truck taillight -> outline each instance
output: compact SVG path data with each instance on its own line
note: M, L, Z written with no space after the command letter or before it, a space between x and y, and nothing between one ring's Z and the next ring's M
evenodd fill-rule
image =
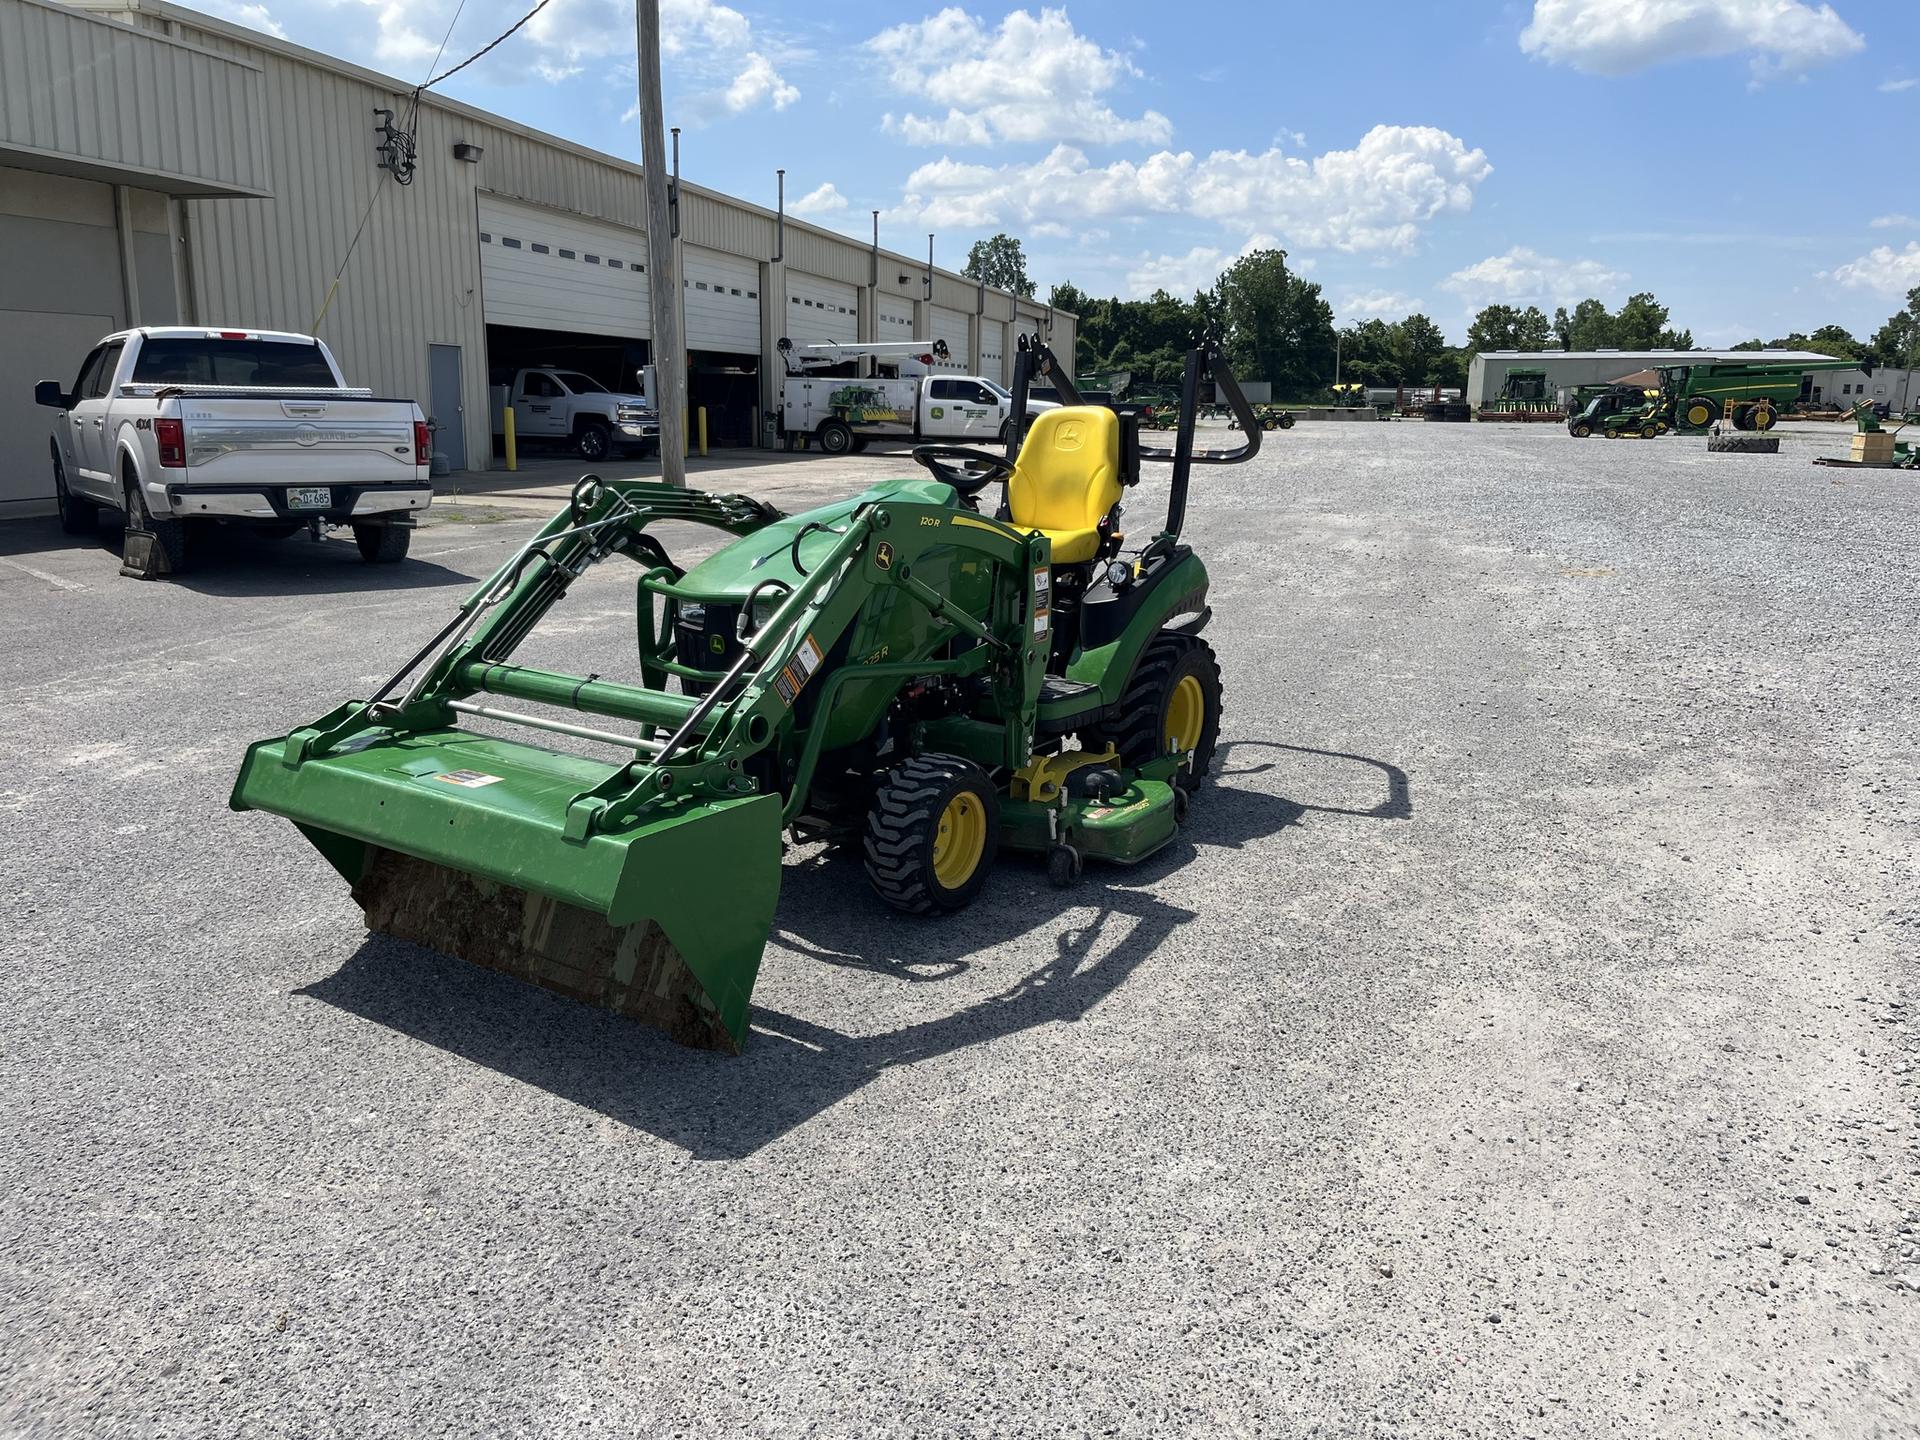
M413 421L414 439L417 465L426 466L431 464L432 441L430 428L426 421Z
M181 468L185 466L184 423L178 419L157 419L154 423L160 466L167 468Z

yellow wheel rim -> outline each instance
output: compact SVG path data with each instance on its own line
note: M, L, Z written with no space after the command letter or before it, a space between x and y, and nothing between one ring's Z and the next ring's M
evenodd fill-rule
M1190 674L1181 678L1175 687L1169 701L1166 714L1166 742L1169 749L1189 753L1198 747L1205 720L1206 704L1204 692L1197 677Z
M985 849L987 835L986 813L979 797L969 792L954 795L941 813L932 849L932 861L935 878L945 889L954 890L965 884L977 868Z
M1768 409L1756 409L1752 418L1752 422L1756 430L1765 430L1770 428L1773 421L1773 412Z

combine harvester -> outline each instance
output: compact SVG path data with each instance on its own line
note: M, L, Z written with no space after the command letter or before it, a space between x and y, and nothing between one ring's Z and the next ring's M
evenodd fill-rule
M838 503L790 517L747 497L583 476L566 508L470 596L440 634L374 694L248 750L230 804L288 817L351 885L371 927L652 1022L685 1043L737 1051L780 886L783 833L862 837L870 882L891 906L927 916L963 907L980 891L1000 845L1046 857L1054 881L1070 884L1086 857L1130 865L1169 843L1213 757L1220 712L1220 671L1206 641L1208 572L1181 536L1191 466L1251 460L1262 432L1214 343L1189 353L1175 447L1152 450L1115 410L1086 405L1038 338L1016 357L1015 420L1007 455L939 444L913 451L928 477L887 482ZM638 655L606 661L640 682L516 666L512 653L588 567L616 556L637 567ZM1120 504L1145 459L1172 464L1169 513L1146 544L1123 551ZM676 566L649 527L666 520L700 523L738 538L688 571ZM1195 450L1196 395L1210 375L1245 428L1234 449ZM474 730L463 719L559 734L615 752L602 760ZM1045 375L1068 403L1026 422L1027 390ZM981 511L975 497L996 481L1006 488L1001 518Z
M1597 433L1609 438L1633 437L1650 438L1673 431L1699 435L1724 422L1736 430L1765 432L1773 429L1783 408L1799 399L1804 373L1862 368L1857 360L1832 359L1770 363L1717 361L1656 366L1659 386L1647 391L1645 403L1631 403L1631 396L1616 388L1603 393L1566 421L1570 435L1583 439Z

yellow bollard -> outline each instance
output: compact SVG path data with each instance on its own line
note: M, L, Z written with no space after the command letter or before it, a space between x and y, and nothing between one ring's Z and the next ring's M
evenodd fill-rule
M700 456L704 458L708 455L708 443L707 410L703 405L697 410L698 433L698 447Z
M504 448L506 468L509 472L517 471L517 456L515 418L515 413L511 405L507 405L504 414Z

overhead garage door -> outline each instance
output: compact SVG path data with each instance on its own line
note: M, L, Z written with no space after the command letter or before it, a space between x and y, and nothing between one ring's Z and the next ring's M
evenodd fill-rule
M876 340L886 342L899 342L929 338L914 334L914 306L911 300L883 294L878 297L876 312L877 328Z
M759 263L687 245L684 249L684 310L688 349L759 355L761 348Z
M970 373L974 367L968 343L968 317L960 312L940 307L930 307L932 339L945 339L950 353L949 361L943 367Z
M982 319L980 323L980 364L978 373L984 378L1004 384L1007 379L1004 354L1005 323L996 320Z
M641 231L482 194L479 199L484 322L491 324L637 338L650 336L646 237Z
M846 343L857 341L858 323L856 286L789 271L786 284L788 298L784 334L797 345L832 341Z

